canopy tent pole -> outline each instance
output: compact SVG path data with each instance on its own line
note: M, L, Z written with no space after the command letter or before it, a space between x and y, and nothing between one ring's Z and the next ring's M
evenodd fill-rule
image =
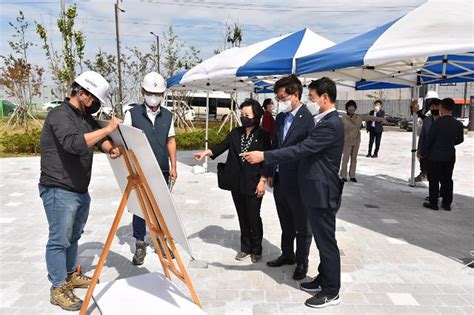
M409 182L409 186L414 187L416 187L415 178L416 159L417 145L417 124L418 116L416 112L413 112L412 115L413 115L412 134L412 148L411 153L412 151L411 162L411 174ZM414 100L418 100L420 93L420 85L418 85L412 88L412 99Z
M208 137L209 119L209 89L207 90L206 103L206 115L205 134L205 149L207 152L208 148ZM205 158L205 162L203 166L206 173L208 170L208 158L207 155Z

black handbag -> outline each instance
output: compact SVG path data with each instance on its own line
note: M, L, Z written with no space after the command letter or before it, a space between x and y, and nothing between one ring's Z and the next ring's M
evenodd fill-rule
M227 173L226 170L226 163L219 163L218 162L217 167L218 187L221 189L230 191L231 189L231 179Z

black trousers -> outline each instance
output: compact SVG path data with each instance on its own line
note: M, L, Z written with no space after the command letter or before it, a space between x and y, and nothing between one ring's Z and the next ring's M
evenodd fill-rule
M260 255L262 254L262 249L263 229L262 220L260 216L260 213L262 198L257 198L256 195L247 195L232 191L233 200L237 211L241 234L241 250L242 252Z
M295 259L298 264L308 265L308 258L310 250L312 233L311 229L305 208L303 207L298 186L286 181L280 180L279 175L274 175L274 197L281 228L282 232L281 239L281 245L282 255L291 259ZM296 255L295 257L294 245L296 237Z
M133 237L138 241L144 241L144 239L146 235L146 221L142 218L136 215L133 215L132 223L133 233ZM167 184L169 183L169 172L162 172L163 175Z
M438 196L442 196L442 205L451 205L453 198L453 182L452 177L455 161L436 161L428 160L428 170L429 192L429 197L431 205L437 205L438 200Z
M336 216L337 210L333 209L323 209L311 208L308 213L314 238L319 251L320 261L318 268L318 275L316 280L320 282L322 292L331 295L338 295L340 288L341 269L340 258L340 254L335 236L336 224Z
M370 130L369 133L369 146L368 153L371 154L372 154L372 150L374 142L375 140L375 150L373 154L376 155L378 155L378 153L380 146L382 136L382 132L377 132L374 130Z
M426 176L428 172L428 162L426 158L421 158L419 159L420 169L420 173Z

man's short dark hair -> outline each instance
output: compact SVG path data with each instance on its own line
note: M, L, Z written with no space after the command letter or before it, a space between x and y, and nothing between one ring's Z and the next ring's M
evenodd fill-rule
M380 104L382 107L383 103L380 99L378 99L374 101L374 105L379 104Z
M442 100L438 98L434 98L430 99L430 101L429 106L434 105L438 106L441 105Z
M270 98L268 98L264 100L263 105L262 104L263 109L267 110L267 106L271 104L272 103L272 99Z
M252 111L256 120L260 120L264 113L264 111L262 107L259 102L253 99L247 99L242 102L239 108L241 109L248 106L252 107Z
M357 105L355 101L353 100L348 100L350 101L346 102L345 107L346 110L350 107L352 106L353 107L356 109L357 109Z
M451 111L453 110L455 105L455 101L451 98L446 98L441 101L441 106L445 109L449 111Z
M274 92L277 93L279 89L284 88L286 93L290 95L292 95L296 93L298 93L298 98L301 100L303 89L302 83L301 82L296 75L289 75L278 80L274 85Z
M73 82L71 85L71 89L70 96L73 97L77 95L80 90L82 90L87 96L91 95L91 93L85 89L80 85L76 82Z
M318 96L322 96L325 92L327 94L331 102L333 103L336 101L337 93L336 85L334 81L327 77L323 77L319 79L311 82L308 87L311 91L311 89L315 90Z

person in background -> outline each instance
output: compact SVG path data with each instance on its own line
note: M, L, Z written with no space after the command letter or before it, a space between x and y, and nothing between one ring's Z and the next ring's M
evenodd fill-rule
M164 178L167 183L177 180L176 155L176 143L173 119L172 113L162 106L164 103L164 96L166 89L166 82L162 76L156 72L150 72L145 76L141 85L144 100L142 104L129 105L129 109L125 114L124 120L123 124L131 126L143 130L148 140L162 172ZM142 265L145 259L147 243L145 242L146 230L146 223L144 219L136 215L133 215L133 236L136 240L136 249L131 262L135 265Z
M423 114L419 108L417 103L413 103L412 107L412 111L417 113L418 117L420 117L423 121L419 136L419 139L417 147L417 156L419 160L420 166L420 174L415 177L415 182L419 182L427 180L427 162L426 158L422 158L420 154L422 147L426 145L426 139L432 124L435 121L440 117L440 110L439 110L441 103L440 99L433 98L429 100L430 104L429 109L430 115ZM429 198L426 199L429 200Z
M353 182L357 182L356 175L357 157L361 140L361 135L360 130L362 121L379 122L386 122L385 118L378 117L371 115L360 115L355 113L357 109L357 103L353 100L349 100L345 105L347 115L342 117L342 122L344 125L344 130L345 136L343 156L341 168L341 176L343 181L347 183L347 166L350 158L349 178Z
M369 139L368 153L366 157L377 158L380 147L383 130L383 126L381 122L373 121L367 124L367 130L369 133L370 138ZM383 104L381 100L376 100L374 103L374 109L368 115L381 118L385 118L385 113L382 109ZM375 149L372 155L372 149L375 141Z
M262 128L264 129L269 133L270 139L273 139L275 135L275 120L272 113L273 111L273 102L271 98L268 98L264 100L263 105L264 112L262 122Z
M424 207L434 210L438 210L438 200L441 184L442 208L447 211L451 211L451 204L453 200L453 182L452 177L456 156L455 146L463 142L464 138L463 134L464 132L462 123L455 119L452 115L452 111L455 105L453 98L446 98L441 101L440 114L441 117L432 123L424 144L420 151L420 158L427 158L428 168L429 194L429 202L422 203Z
M194 158L199 161L208 156L214 159L228 151L225 169L226 176L231 182L231 194L238 214L241 236L240 250L235 257L236 260L242 261L250 256L252 262L257 264L262 258L263 225L260 213L261 205L265 190L269 168L262 164L251 165L238 155L251 150L267 151L271 148L270 138L267 131L260 127L260 122L264 112L257 100L247 99L240 106L242 126L234 128L221 143L207 150L193 154Z
M423 109L420 109L417 100L413 100L411 104L411 109L412 113L416 113L418 118L422 119L422 125L420 129L419 135L419 139L417 152L417 156L419 161L420 167L420 173L415 178L415 182L419 182L427 180L427 163L425 159L420 158L419 151L420 153L420 142L424 141L431 125L431 122L439 117L439 112L439 108L441 101L436 91L428 91L425 98ZM431 102L435 102L435 106L433 108L438 115L434 116L433 115L427 116L424 109L426 109L426 111L431 111ZM427 196L426 201L430 200Z
M280 267L284 265L292 265L296 263L296 267L293 274L293 279L300 280L305 278L308 270L308 260L312 235L307 214L302 202L298 178L299 160L291 163L285 163L273 167L272 177L268 181L271 188L273 185L273 193L282 232L281 237L281 255L274 260L267 262L269 267ZM314 126L313 116L305 104L300 101L303 88L301 81L295 76L291 75L282 78L275 83L274 88L281 112L277 115L276 124L276 134L272 144L272 149L279 149L297 144L308 137ZM295 253L295 239L296 241L296 256Z
M303 141L295 145L265 152L248 152L241 155L250 163L280 164L301 160L298 175L303 203L307 211L316 245L319 251L320 263L318 267L319 274L311 282L301 283L299 288L316 295L306 300L305 305L314 308L322 308L327 306L340 304L341 299L339 293L341 282L341 275L340 254L336 238L336 216L341 204L341 199L344 182L339 177L339 170L344 143L344 127L336 110L335 104L337 93L335 82L326 77L313 81L309 86L311 102L319 105L319 114L314 117L315 125L310 135Z
M107 127L101 128L91 115L97 112L105 101L110 84L98 73L93 71L87 71L76 77L72 85L70 97L65 99L61 105L51 110L48 114L41 132L40 140L41 154L41 173L39 183L39 193L42 200L49 226L48 241L46 247L46 262L48 274L48 278L52 284L50 291L50 303L69 311L78 311L82 305L82 300L74 293L73 288L88 288L92 278L83 275L77 265L78 243L88 219L91 199L88 190L91 178L92 165L95 148L108 153L112 159L121 156L120 150L114 146L108 136L116 130L121 120L113 116Z

